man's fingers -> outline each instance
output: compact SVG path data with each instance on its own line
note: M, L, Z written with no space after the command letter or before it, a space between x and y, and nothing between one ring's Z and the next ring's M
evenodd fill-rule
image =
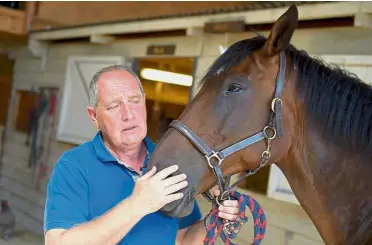
M235 220L240 216L231 214L226 213L220 212L219 211L218 216L226 220L234 221Z
M219 206L219 210L224 213L237 215L238 213L239 215L239 209L237 207L233 207Z
M237 207L237 208L239 207L239 203L238 200L226 200L222 202L223 207L224 206L231 207Z
M153 176L156 172L156 168L154 165L151 169L138 179L144 180L148 179Z
M160 179L164 179L169 175L177 171L179 167L177 165L174 165L170 166L166 168L161 171L160 171L156 174L156 178L162 180Z
M182 181L186 179L186 174L181 174L179 175L173 176L168 178L163 181L164 185L164 187L168 187L172 185Z
M166 203L169 203L180 199L183 198L183 193L177 193L169 195L166 197Z
M182 182L172 185L166 188L165 189L165 194L168 195L177 191L184 188L188 185L187 181L182 181Z
M219 196L221 194L221 190L220 192L219 188L214 188L212 191L213 195L215 196Z

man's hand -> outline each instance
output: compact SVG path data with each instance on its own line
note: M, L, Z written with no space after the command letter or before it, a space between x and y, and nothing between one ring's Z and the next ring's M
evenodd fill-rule
M166 178L171 174L177 171L179 166L174 165L159 171L161 172L156 173L156 168L155 166L148 172L137 180L131 197L138 204L140 209L143 209L146 215L157 211L165 205L169 203L182 198L184 194L180 193L174 193L181 189L182 189L188 185L185 174L178 175Z
M232 221L236 220L239 216L239 204L237 200L226 200L221 203L223 205L219 206L220 213L219 211L218 216L226 220ZM221 193L217 185L216 187L212 188L212 192L214 196L218 196L222 194Z
M210 218L208 214L203 221L198 222L191 226L185 229L178 231L177 240L176 244L180 245L187 244L185 245L196 244L203 244L204 239L206 235L205 225L209 226L208 225ZM218 216L225 220L223 221L226 225L224 228L224 230L231 233L228 223L233 222L239 218L239 202L236 200L227 200L221 203L223 204L219 207L220 213L219 211ZM216 185L212 190L212 194L216 197L222 194ZM240 224L239 227L230 226L234 229L231 232L238 233L240 229L243 224Z

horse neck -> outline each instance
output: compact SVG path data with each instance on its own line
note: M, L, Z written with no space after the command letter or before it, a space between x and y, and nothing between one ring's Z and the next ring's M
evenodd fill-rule
M372 244L372 196L370 193L372 189L372 165L370 165L371 155L367 156L362 154L354 153L347 154L336 146L322 140L321 136L314 130L309 130L307 135L303 137L305 144L299 144L292 150L290 155L278 165L286 177L296 197L313 222L320 234L326 244Z

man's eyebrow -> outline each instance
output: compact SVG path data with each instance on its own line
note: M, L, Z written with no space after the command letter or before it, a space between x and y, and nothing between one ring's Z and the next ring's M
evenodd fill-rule
M111 98L113 99L109 99L105 101L104 102L105 105L109 105L113 103L115 103L119 100L116 98Z

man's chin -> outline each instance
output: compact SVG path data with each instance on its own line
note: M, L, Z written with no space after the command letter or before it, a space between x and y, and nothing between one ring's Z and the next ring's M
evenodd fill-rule
M145 137L146 136L143 136L141 131L139 130L138 129L138 133L132 134L134 133L128 133L122 132L121 138L122 142L126 144L127 145L136 145L141 143Z

